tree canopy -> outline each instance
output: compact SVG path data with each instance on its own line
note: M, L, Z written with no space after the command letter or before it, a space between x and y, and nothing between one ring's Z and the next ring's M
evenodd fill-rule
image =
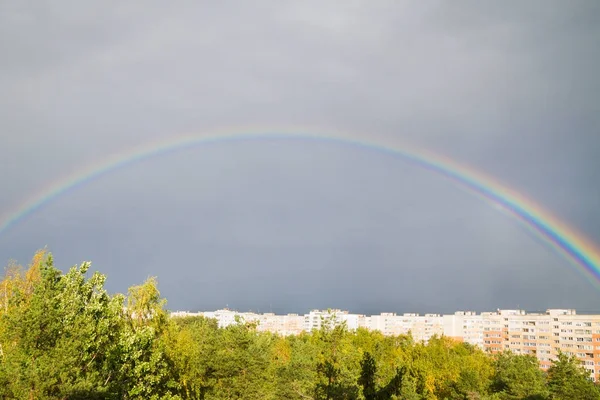
M350 331L343 325L323 323L320 330L285 337L257 330L256 325L242 322L220 329L215 320L199 317L169 318L155 278L150 278L140 285L131 287L127 294L109 294L104 287L106 277L98 272L91 273L87 262L63 272L55 267L51 254L41 251L36 254L27 269L11 262L0 282L0 398L7 399L361 399L369 400L398 399L432 400L600 399L600 393L577 359L561 354L546 373L541 370L535 357L505 353L490 355L473 346L444 337L434 337L426 343L416 343L409 335L384 336L379 332L362 329Z

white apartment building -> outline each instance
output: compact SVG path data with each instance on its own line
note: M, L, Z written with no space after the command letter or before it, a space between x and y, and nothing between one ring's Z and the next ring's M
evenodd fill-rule
M393 313L383 313L368 317L368 329L381 331L385 335L398 335L410 333L416 341L426 341L435 335L441 336L444 332L444 320L442 316L438 314L426 314L422 316L415 313L407 313L400 315Z
M283 336L300 334L304 329L304 316L296 314L278 315L272 313L258 314L258 322L257 331L265 331L277 333L283 335Z
M321 328L323 322L330 321L335 325L345 323L347 328L350 330L355 330L361 327L367 327L366 317L365 315L357 314L351 314L347 311L336 309L331 309L329 310L312 310L307 314L304 315L304 331L309 332L315 329L317 330Z
M223 328L232 325L236 323L236 316L240 321L247 322L252 322L258 320L258 315L253 313L242 313L234 311L227 309L222 309L212 312L205 312L201 313L204 317L208 318L212 318L216 319L220 328Z
M173 311L175 312L171 312L170 315L172 317L193 317L202 316L202 313L200 312L179 311Z
M260 317L260 314L233 311L228 309L221 309L221 310L201 312L175 311L170 313L170 317L194 317L201 316L207 318L216 319L219 328L223 328L236 323L236 317L245 322L249 322L258 321Z
M483 330L483 316L471 311L458 311L451 315L443 315L443 335L454 338L454 339L466 342L484 349Z

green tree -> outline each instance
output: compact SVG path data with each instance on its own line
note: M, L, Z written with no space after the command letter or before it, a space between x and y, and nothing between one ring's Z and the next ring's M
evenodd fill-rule
M365 400L385 400L390 399L400 394L406 370L404 367L398 367L394 376L385 386L378 388L376 384L377 370L376 362L372 355L366 351L361 362L361 374L358 382L362 387L362 392Z
M176 371L173 362L169 357L165 339L165 331L167 327L167 314L163 307L166 302L159 294L156 278L149 278L143 284L131 287L128 292L127 303L125 314L125 323L118 342L119 352L121 357L118 372L123 392L130 398L142 398L147 399L170 398L179 392L180 387L177 377L173 375Z
M410 335L389 336L361 329L351 332L332 315L322 321L321 330L285 337L258 331L256 324L239 320L231 326L220 329L214 319L198 318L169 318L155 278L130 288L127 295L109 295L104 288L106 276L90 272L90 263L72 267L65 274L54 267L52 256L43 251L37 253L27 270L12 262L0 283L0 398L13 399L267 399L351 399L380 400L389 399L432 400L526 400L600 399L600 393L576 358L560 354L546 374L542 372L535 357L505 353L490 355L473 346L444 337L433 337L426 343L414 341Z
M170 370L159 365L163 360L159 338L150 332L154 328L147 326L135 326L123 311L124 295L110 296L104 289L105 277L97 272L86 278L91 263L86 263L72 268L65 274L54 267L52 256L48 254L38 259L38 263L18 279L11 275L11 289L3 296L8 301L0 317L0 341L2 352L0 363L0 379L3 383L0 393L3 398L74 399L171 398L175 393L176 382L170 375ZM148 361L146 366L140 360Z
M359 352L351 346L350 334L345 324L338 324L326 321L321 325L321 329L313 332L313 338L320 342L321 351L317 365L317 382L315 386L315 398L331 400L336 399L354 399L358 398L359 389L357 385L359 370L360 358ZM330 321L335 321L335 317L333 314Z
M188 399L205 399L214 387L216 382L216 367L214 361L216 357L218 328L216 319L207 319L203 317L188 317L186 318L178 318L171 320L166 337L168 354L173 363L182 388L182 396Z
M275 350L277 365L276 379L277 383L275 397L295 400L308 399L313 398L314 389L318 379L317 368L318 361L321 356L320 343L314 340L314 333L303 333L296 336L289 336L282 340L286 345L279 344Z
M3 334L1 340L4 348L3 369L9 381L7 391L16 397L55 398L98 398L115 396L117 389L111 382L110 370L115 356L114 340L119 328L120 298L111 299L103 289L104 277L98 273L86 280L85 274L89 268L89 263L85 263L80 267L73 267L65 276L53 266L53 258L49 255L38 265L40 280L35 282L29 294L18 289L13 295L9 305L10 311L2 316Z
M589 379L589 373L581 364L579 360L574 357L570 357L560 352L557 359L552 361L552 364L548 370L548 385L550 393L550 398L554 400L587 399L591 400L596 399L600 399L600 392L597 386Z
M238 323L218 330L214 338L214 350L205 370L210 372L209 376L212 382L211 390L207 393L207 398L222 399L264 399L273 398L274 389L276 382L273 371L274 367L271 356L275 336L267 333L263 334L257 334L254 324L248 324L241 321Z
M402 382L400 390L400 394L399 399L406 400L420 400L423 398L418 392L416 379L408 375Z
M539 363L536 357L529 355L516 355L510 352L504 352L497 355L494 365L496 370L492 382L492 391L499 394L499 397L504 400L535 400L547 398L548 394L544 375L539 366Z
M361 361L361 374L358 382L362 389L363 396L365 397L365 400L376 400L377 396L377 391L375 382L376 374L377 369L375 360L369 352L365 352L362 360Z

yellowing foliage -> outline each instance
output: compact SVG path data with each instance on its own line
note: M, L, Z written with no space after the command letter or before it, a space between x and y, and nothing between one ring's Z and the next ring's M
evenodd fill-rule
M22 266L11 260L5 270L4 276L0 282L0 315L9 311L10 302L13 297L18 293L22 296L24 301L31 297L35 286L41 280L40 267L48 258L47 250L43 249L36 252L28 268L25 272Z
M274 346L273 355L273 361L280 365L285 365L289 363L291 358L291 349L289 344L286 340L282 338L278 338L275 342Z

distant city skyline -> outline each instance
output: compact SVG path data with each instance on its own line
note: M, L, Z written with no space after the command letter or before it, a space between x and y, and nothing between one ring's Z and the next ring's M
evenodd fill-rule
M170 313L179 312L203 312L221 310L228 310L243 313L272 313L280 315L289 314L302 314L314 310L319 310L323 311L330 310L342 311L352 313L366 315L375 315L383 313L410 314L417 314L421 315L430 314L453 314L456 312L473 312L477 313L494 312L500 310L520 310L531 314L540 313L544 313L548 310L576 310L577 314L582 315L600 315L600 308L595 310L583 310L572 307L564 307L558 308L548 307L543 309L531 310L518 307L507 308L505 307L499 307L492 309L485 309L471 308L449 311L451 312L444 312L437 310L430 310L422 311L397 309L393 310L381 310L373 312L361 312L357 310L341 307L318 307L301 310L281 311L277 312L276 308L264 310L236 308L226 305L222 307L213 309L173 309L167 306L166 308Z

